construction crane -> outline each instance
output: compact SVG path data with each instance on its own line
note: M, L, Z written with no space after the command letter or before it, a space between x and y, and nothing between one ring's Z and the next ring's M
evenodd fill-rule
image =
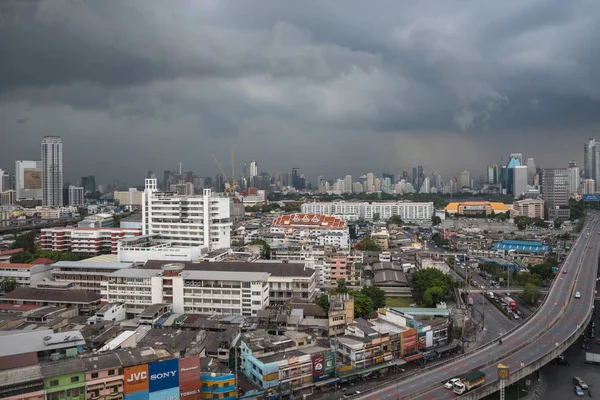
M215 154L211 154L215 161L225 181L223 193L232 197L234 196L235 192L235 188L236 184L234 176L235 171L234 168L234 150L232 147L232 173L231 178L228 178L227 175L218 160Z

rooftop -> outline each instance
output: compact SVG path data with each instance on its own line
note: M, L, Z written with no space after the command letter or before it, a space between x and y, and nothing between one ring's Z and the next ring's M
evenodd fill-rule
M196 337L196 331L163 329L152 329L139 341L138 346L143 346L155 348L163 348L178 351L184 351L189 344L194 341Z
M395 311L406 315L419 316L429 315L430 316L444 316L448 317L450 315L449 311L445 308L406 308L391 307L388 308Z
M118 255L116 254L102 254L104 255L100 255L93 257L85 259L84 261L88 262L103 263L117 263L118 261Z
M218 271L219 275L225 272L234 272L239 274L241 272L267 273L277 277L310 277L315 274L315 270L305 267L305 263L278 263L256 262L214 262L206 263L182 262L185 266L184 272L197 271ZM161 269L163 265L169 264L169 262L156 260L149 260L143 267L143 269Z
M85 371L85 364L82 359L74 358L70 358L50 363L42 364L42 377L47 378L75 373L79 373Z
M35 264L29 263L0 263L0 269L29 269L36 265Z
M121 362L119 358L116 354L112 353L110 354L104 354L96 355L92 357L84 358L83 359L85 366L85 371L88 372L97 371L117 367L121 367Z
M88 260L86 261L60 261L53 264L53 268L60 268L83 269L90 269L117 270L130 268L135 264L131 263L107 262L91 262Z
M68 348L85 345L85 340L79 331L75 331L55 333L51 330L46 329L27 332L15 331L19 333L8 334L2 336L2 346L0 346L0 357L5 356L17 355L34 352Z
M494 244L493 249L498 250L511 251L509 250L532 252L547 252L551 250L550 246L538 241L531 241L509 240L503 240L502 242Z
M293 357L298 357L306 354L302 351L296 350L287 350L289 351L279 352L275 354L267 356L260 356L256 357L264 364L280 361L286 360Z
M283 215L276 217L271 225L280 227L291 226L301 226L331 229L339 229L346 228L346 222L338 217L319 214L315 214L297 213L298 214Z
M83 304L93 303L98 301L103 297L98 293L90 291L74 289L68 290L42 289L27 287L19 287L2 297L0 301L12 300L31 301L40 301L66 303Z
M25 383L42 379L42 369L40 365L34 365L25 367L9 369L0 371L0 387L3 387L15 385L22 383Z

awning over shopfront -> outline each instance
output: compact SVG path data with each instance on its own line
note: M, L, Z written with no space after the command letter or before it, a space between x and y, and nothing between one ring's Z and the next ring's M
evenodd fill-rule
M454 339L447 345L443 346L433 349L435 351L439 354L454 350L455 349L459 346L459 340L455 339Z
M354 370L342 373L341 372L339 376L341 380L346 379L350 377L364 375L372 372L376 372L382 369L393 367L406 364L406 361L399 359L388 361L371 366L362 369Z
M340 378L335 377L337 378L332 378L325 380L317 382L314 384L316 388L334 384L340 381Z
M420 360L422 357L422 353L418 353L420 354L417 354L409 356L402 358L405 360L403 361L410 362Z

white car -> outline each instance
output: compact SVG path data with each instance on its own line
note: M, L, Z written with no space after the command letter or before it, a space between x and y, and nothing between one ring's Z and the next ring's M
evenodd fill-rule
M575 294L575 296L574 296L576 299L580 299L581 298L581 294L578 290Z
M460 378L453 378L446 382L444 386L444 387L451 390L453 387L454 383L460 380Z

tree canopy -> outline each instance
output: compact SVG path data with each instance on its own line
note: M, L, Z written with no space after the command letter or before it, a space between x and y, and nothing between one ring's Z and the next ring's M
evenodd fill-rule
M516 216L513 221L519 230L525 230L529 226L534 226L540 228L547 228L548 224L544 220L540 218L535 218L523 216Z
M369 237L365 237L362 241L357 244L357 248L358 250L371 251L381 251L381 247L371 238Z
M16 282L15 278L9 277L4 277L4 278L0 283L0 292L5 293L3 294L9 293L16 289L19 286L17 280Z
M434 306L439 301L447 298L455 286L455 283L451 275L446 274L439 270L434 268L426 268L418 271L413 274L411 282L413 297L416 302L426 307Z

